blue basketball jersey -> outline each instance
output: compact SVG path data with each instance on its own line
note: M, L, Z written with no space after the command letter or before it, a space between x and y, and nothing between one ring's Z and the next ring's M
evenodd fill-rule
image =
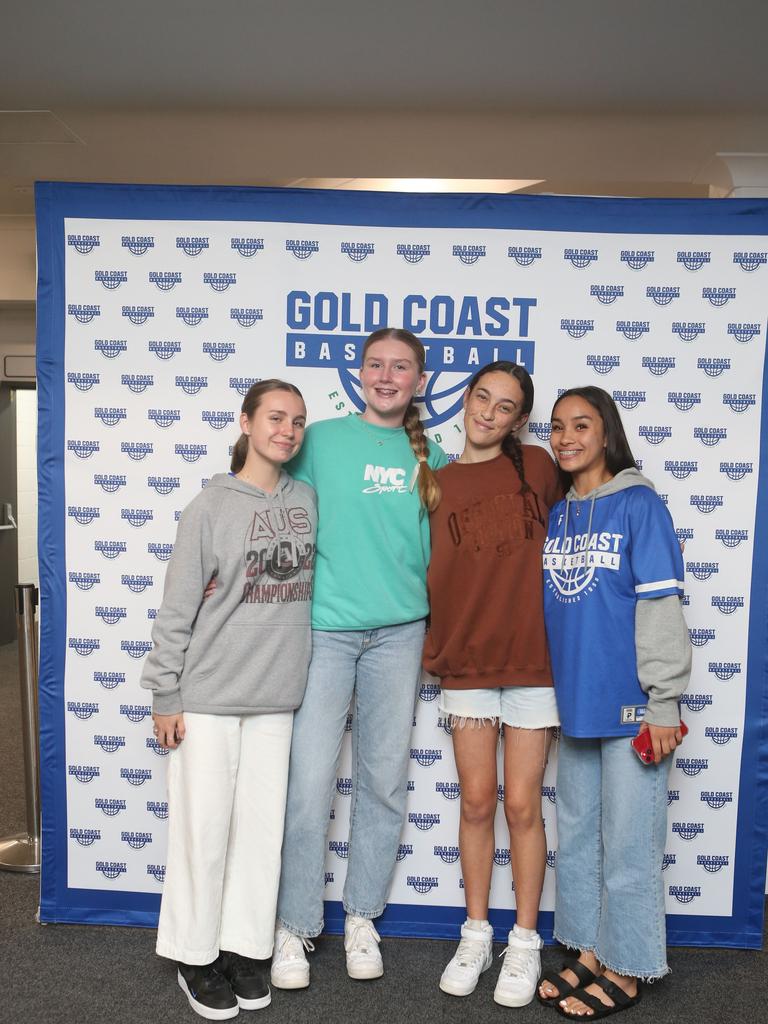
M551 510L543 557L545 618L558 706L564 734L574 737L634 736L643 717L647 699L639 683L635 647L635 615L636 601L683 594L683 557L670 514L650 483L633 469L623 471L606 484L581 500L571 493Z

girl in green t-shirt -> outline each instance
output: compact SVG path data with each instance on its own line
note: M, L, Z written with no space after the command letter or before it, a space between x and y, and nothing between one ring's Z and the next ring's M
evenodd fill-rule
M305 699L295 716L276 936L271 975L272 984L280 988L303 988L309 984L309 965L304 952L313 948L310 939L322 931L326 855L329 845L348 863L343 895L347 969L351 978L368 980L384 973L378 935L372 921L383 912L396 860L405 810L409 744L420 673L427 606L426 575L430 548L428 514L440 496L433 471L448 461L439 447L427 441L413 397L425 384L425 349L411 332L386 328L373 333L364 344L360 380L366 405L363 413L320 422L310 427L301 456L290 465L291 474L316 488L319 520L313 612L313 650ZM327 841L332 800L336 790L351 797L349 836ZM341 746L350 710L352 737L352 779L337 778Z

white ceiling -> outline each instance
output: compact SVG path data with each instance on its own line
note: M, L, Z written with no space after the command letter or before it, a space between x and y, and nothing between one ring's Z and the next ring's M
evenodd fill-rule
M392 0L388 3L344 0L136 0L119 4L95 0L64 4L56 0L16 1L3 17L0 92L6 107L45 108L90 106L207 109L269 107L417 108L474 110L731 112L768 111L764 65L768 15L765 0L512 0Z
M351 180L413 177L497 179L514 189L527 179L532 190L636 194L707 195L705 167L717 151L768 151L768 93L764 53L768 32L767 0L518 0L392 0L387 4L345 0L135 0L121 5L85 0L67 6L53 0L8 0L0 26L0 106L6 111L41 111L37 114L0 113L0 216L31 213L33 179L274 184L310 183L345 187Z

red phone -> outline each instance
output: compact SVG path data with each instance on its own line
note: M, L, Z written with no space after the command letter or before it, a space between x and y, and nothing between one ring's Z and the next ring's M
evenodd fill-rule
M654 763L654 759L653 748L649 730L645 730L631 739L631 746L641 761L645 764L650 764ZM680 726L680 730L683 737L687 736L688 728L685 723L681 719Z

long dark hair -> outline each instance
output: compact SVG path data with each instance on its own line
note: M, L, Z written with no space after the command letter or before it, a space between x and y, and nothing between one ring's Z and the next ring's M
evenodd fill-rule
M441 489L434 472L428 464L429 444L418 409L412 398L404 413L403 425L419 467L417 479L418 492L421 502L429 512L434 511L440 501ZM424 372L426 364L426 353L423 345L413 333L405 329L384 327L373 332L364 343L361 360L363 366L369 347L379 341L393 339L407 345L414 353L420 374Z
M625 469L636 467L636 462L630 447L617 406L611 396L604 390L595 386L587 386L568 389L559 396L553 407L551 417L555 417L557 407L565 399L571 397L581 397L595 409L602 419L605 437L605 457L606 467L613 476ZM570 485L572 474L559 470L565 484Z
M288 382L273 378L259 381L251 386L244 397L240 411L250 420L258 408L264 396L268 393L274 391L285 391L293 393L303 400L303 396L296 386ZM238 473L243 467L247 457L249 441L245 432L241 434L233 449L230 469L232 473Z
M498 360L481 367L471 379L468 386L468 394L471 394L484 376L491 373L505 373L514 378L520 386L523 394L523 401L517 415L530 414L534 401L534 386L532 378L525 368L514 362L506 360ZM521 492L525 506L533 518L543 521L538 505L538 498L525 477L523 447L515 432L511 430L502 441L502 452L512 461L521 483ZM530 503L532 498L535 509Z
M519 384L523 393L523 402L519 411L520 415L529 414L533 406L534 398L534 385L531 377L524 367L511 361L505 360L497 360L486 365L479 369L471 379L468 386L468 394L472 393L482 378L488 374L498 372L505 373L515 378ZM522 448L521 443L515 433L511 431L505 437L502 443L502 451L513 463L520 479L524 494L531 489L525 477Z

